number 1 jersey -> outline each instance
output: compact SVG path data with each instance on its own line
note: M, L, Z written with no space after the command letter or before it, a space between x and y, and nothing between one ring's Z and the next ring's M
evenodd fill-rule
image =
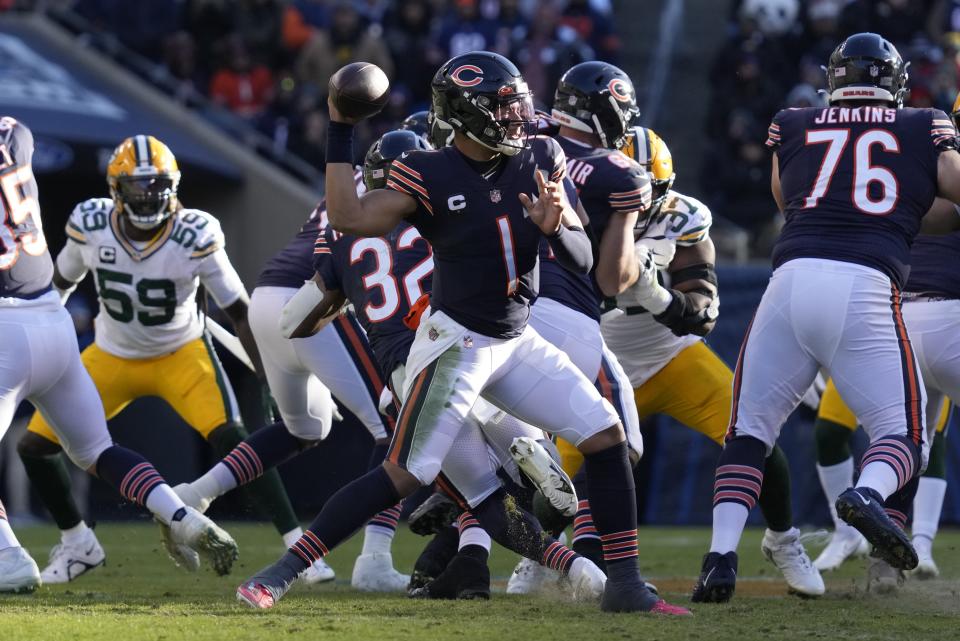
M83 202L75 207L67 223L67 244L57 257L57 270L68 280L78 282L90 271L95 282L99 300L99 312L95 322L95 342L101 349L121 358L137 359L154 357L170 353L202 335L203 327L198 316L196 297L199 283L203 283L221 309L233 303L244 293L244 287L224 250L224 237L218 221L208 213L192 209L182 209L164 223L153 240L134 244L120 230L120 216L109 198L94 198Z
M932 204L937 193L937 162L940 151L958 148L957 133L951 120L940 110L862 106L854 108L838 107L789 109L778 112L770 126L767 145L777 151L786 222L772 254L775 268L794 258L821 258L865 265L883 272L901 289L909 274L910 246L920 227L920 221Z

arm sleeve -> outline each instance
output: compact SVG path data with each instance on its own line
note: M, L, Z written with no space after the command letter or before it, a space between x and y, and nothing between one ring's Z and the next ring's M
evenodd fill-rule
M81 281L85 276L88 270L83 260L81 245L68 238L64 247L58 255L56 261L57 270L65 279L75 283Z
M548 242L558 263L566 269L573 272L585 274L590 272L593 266L593 249L589 238L583 229L576 227L565 227L561 225L557 234L547 237Z
M938 153L943 151L960 149L960 140L958 140L958 133L955 125L951 119L941 110L932 110L931 125L931 136L933 144Z
M768 129L768 136L765 144L770 149L774 151L779 149L781 142L781 137L780 124L783 111L779 111L775 116Z
M199 275L201 282L207 289L221 309L230 306L246 293L244 285L224 250L221 248L202 259L199 268Z

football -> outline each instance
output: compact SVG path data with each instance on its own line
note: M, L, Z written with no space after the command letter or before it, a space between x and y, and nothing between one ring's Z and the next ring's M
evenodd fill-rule
M339 112L347 118L360 119L369 117L379 112L385 105L389 96L389 81L385 73L375 64L364 62L355 62L341 68L331 76L328 85L330 97Z

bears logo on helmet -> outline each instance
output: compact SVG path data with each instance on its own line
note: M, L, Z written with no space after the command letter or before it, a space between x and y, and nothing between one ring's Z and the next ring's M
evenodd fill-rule
M483 70L475 65L468 64L460 66L450 73L450 77L455 84L464 87L473 87L483 82ZM474 78L466 79L460 78L464 71L475 73Z

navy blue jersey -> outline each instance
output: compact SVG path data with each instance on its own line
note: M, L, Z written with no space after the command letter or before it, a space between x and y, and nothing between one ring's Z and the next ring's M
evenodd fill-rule
M897 286L902 287L909 271L910 245L937 193L937 161L940 151L957 148L956 129L944 112L932 109L866 107L850 108L832 107L781 110L771 123L767 145L777 150L786 221L773 253L774 268L794 258L822 258L866 265L887 274Z
M910 275L905 287L905 291L927 295L960 299L960 231L944 235L917 235L912 246Z
M325 201L321 201L311 213L308 219L285 247L268 260L258 277L256 286L271 286L295 288L299 289L305 281L311 279L314 273L313 264L314 245L319 233L321 220L325 214L326 208ZM357 170L353 176L359 191L362 191L363 179L361 170Z
M0 227L0 297L33 298L50 291L53 272L53 262L48 250L42 227L36 182L31 165L34 148L33 135L27 127L10 117L2 117L0 121L0 199L2 203L3 223Z
M534 171L538 168L548 172L551 180L559 181L565 173L565 158L559 146L550 138L532 137L528 147L515 156L502 158L504 164L496 179L488 180L471 167L459 151L452 147L431 151L411 152L392 164L386 187L416 198L418 209L408 219L433 246L435 269L430 307L443 312L465 327L485 336L508 338L520 335L528 320L530 303L536 298L538 290L538 250L542 232L528 217L518 197L520 193L536 195L538 191Z
M544 238L540 244L540 296L552 299L597 321L600 319L600 307L597 303L599 293L592 276L573 272L562 267L556 260L548 241ZM578 198L575 187L568 175L564 180L564 186L571 206L576 207Z
M405 362L415 335L402 321L410 309L421 297L430 293L433 267L432 249L416 228L407 223L402 223L386 237L362 238L338 233L324 222L316 241L313 265L323 281L326 290L340 290L353 305L383 373L387 376L398 366Z

